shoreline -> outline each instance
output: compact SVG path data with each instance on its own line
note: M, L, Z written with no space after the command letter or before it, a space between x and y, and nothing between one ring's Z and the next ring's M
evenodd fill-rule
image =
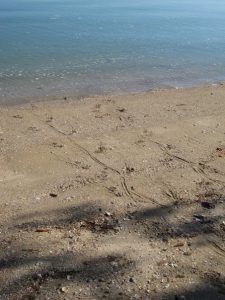
M100 299L135 299L188 299L209 300L225 299L221 293L224 289L225 239L224 221L225 199L225 84L183 89L160 90L139 94L87 97L78 102L73 99L36 102L13 105L0 105L0 254L1 259L0 280L1 300L28 299Z
M3 103L0 97L0 107L3 106L18 106L31 103L36 103L62 101L68 100L71 101L76 101L83 100L86 98L91 99L89 98L108 97L120 97L132 95L142 95L152 93L159 91L182 90L200 89L204 88L211 87L223 86L225 83L225 81L213 81L210 83L204 83L195 85L191 84L192 85L178 86L164 86L166 85L159 86L154 88L141 91L133 92L103 93L97 94L69 95L65 93L63 94L65 95L53 95L33 97L25 97L27 98L22 97L18 97L18 102L9 98L5 98Z

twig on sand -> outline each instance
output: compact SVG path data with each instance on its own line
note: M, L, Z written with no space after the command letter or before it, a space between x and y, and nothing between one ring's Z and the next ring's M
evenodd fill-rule
M212 170L210 166L206 165L206 162L195 162L188 160L187 159L174 154L168 151L168 149L161 143L157 141L155 141L151 139L150 141L155 144L159 146L161 150L171 157L178 160L183 162L189 165L195 172L209 180L220 185L225 183L225 182L218 179L216 179L209 177L208 173L207 175L204 169Z

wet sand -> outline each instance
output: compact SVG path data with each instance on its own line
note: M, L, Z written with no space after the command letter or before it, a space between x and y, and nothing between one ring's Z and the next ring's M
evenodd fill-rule
M1 106L0 111L0 250L0 299L194 299L224 299L225 229L225 85L221 85L175 90L165 90L133 95L113 96L101 96L74 101L72 98L10 106Z

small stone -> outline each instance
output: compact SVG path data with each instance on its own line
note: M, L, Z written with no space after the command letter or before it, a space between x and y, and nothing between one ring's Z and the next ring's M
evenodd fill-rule
M176 278L185 278L184 274L178 274L177 273Z
M173 246L176 247L183 247L184 245L184 243L182 242L178 242Z
M186 251L182 254L186 256L191 256L192 253L190 251Z
M125 112L127 110L124 108L118 108L117 110L120 112Z
M130 277L129 280L129 282L134 283L135 283L135 281L133 277Z
M169 267L170 266L173 268L177 268L178 267L177 264L173 263L169 263Z
M117 267L118 267L118 262L114 261L110 263L112 265L110 266Z
M201 202L201 206L204 208L209 209L214 209L215 208L215 204L205 201L203 202Z
M206 224L207 223L211 223L211 220L208 218L202 215L193 215L194 220L198 222Z
M65 287L61 287L60 290L62 293L66 293L67 292L67 288Z
M56 193L50 193L49 195L54 198L58 196Z
M111 213L106 211L105 214L105 216L110 217L112 214Z

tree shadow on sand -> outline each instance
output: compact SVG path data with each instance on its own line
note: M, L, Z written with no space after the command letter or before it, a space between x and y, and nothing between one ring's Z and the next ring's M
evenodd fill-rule
M56 295L61 300L60 296L64 292L59 289L64 284L75 282L82 287L85 283L87 290L86 292L90 294L88 299L99 299L99 293L104 298L114 291L114 296L118 295L123 299L127 299L117 280L118 274L129 272L135 266L135 262L131 261L121 254L114 253L103 256L93 254L91 258L87 258L80 253L65 251L65 253L56 255L51 254L46 256L38 252L22 241L17 241L9 247L3 243L1 247L1 252L5 254L0 258L0 271L3 274L7 272L13 274L7 282L0 284L0 288L1 299L33 299L40 294L42 288L50 286L55 286L49 290L50 299L55 299ZM89 203L67 210L56 210L50 215L50 211L45 215L39 215L37 220L33 221L24 222L13 227L23 232L35 232L36 230L44 227L50 230L54 229L58 230L68 231L76 226L80 229L84 228L94 232L98 232L104 233L110 230L114 230L114 224L107 222L100 215L100 208L94 207ZM34 215L22 216L22 220L33 219ZM54 288L54 293L51 292Z
M112 294L113 289L116 291L116 295L120 294L123 296L123 292L116 280L117 275L122 272L128 272L134 265L134 263L121 256L117 256L95 257L95 258L77 263L75 257L64 255L62 256L55 256L43 257L31 256L27 258L12 257L5 262L1 261L1 271L4 271L4 268L11 269L12 273L16 268L20 268L24 266L28 269L27 273L13 280L1 288L2 299L29 299L36 299L35 297L42 294L42 289L44 288L48 290L50 299L54 299L55 295L65 292L62 287L75 284L79 286L85 285L92 298L90 299L98 299L99 294L103 295ZM39 268L33 267L39 263L43 265ZM74 295L78 296L79 293Z
M26 246L21 242L17 242L8 253L3 245L0 252L5 253L0 262L0 272L10 271L14 274L21 274L1 285L1 299L36 299L35 297L42 294L44 289L48 290L50 299L60 299L63 284L68 284L68 281L87 288L87 299L172 299L176 300L185 299L225 299L223 295L225 280L218 274L209 274L201 279L202 285L198 286L193 290L178 292L174 291L171 295L165 292L156 296L148 296L145 290L139 292L139 298L134 298L135 291L128 291L118 280L119 276L129 275L130 271L135 268L135 262L127 259L126 255L116 254L101 256L94 255L88 260L73 252L55 255L41 255L32 251L23 253ZM187 238L195 236L207 236L212 234L223 240L224 236L224 229L218 227L225 215L214 215L202 216L202 210L198 207L190 220L170 222L169 218L176 214L178 210L187 208L188 204L179 204L175 202L163 207L149 207L119 215L114 213L106 214L103 208L94 206L90 202L69 209L57 210L38 215L36 214L25 215L17 219L13 229L32 233L42 229L47 231L58 230L68 231L74 229L82 235L82 230L89 231L97 235L110 233L115 234L128 230L141 232L144 239L167 242L172 239ZM224 255L222 245L218 251L220 255ZM205 239L206 243L210 241Z

